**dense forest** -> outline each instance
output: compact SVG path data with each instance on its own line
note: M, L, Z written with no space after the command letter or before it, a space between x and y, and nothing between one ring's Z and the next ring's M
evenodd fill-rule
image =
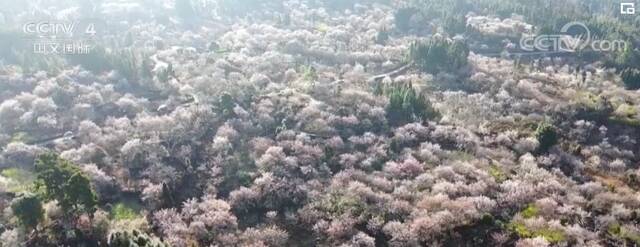
M0 0L0 163L0 247L107 246L115 247L294 246L392 247L417 246L640 246L640 49L640 15L621 15L619 1L599 0L135 0ZM27 33L26 22L74 23L92 33L87 54L34 53L34 43L44 39ZM608 51L583 48L567 52L523 52L520 48L522 38L563 33L563 27L572 22L583 23L593 40L620 40L625 45Z

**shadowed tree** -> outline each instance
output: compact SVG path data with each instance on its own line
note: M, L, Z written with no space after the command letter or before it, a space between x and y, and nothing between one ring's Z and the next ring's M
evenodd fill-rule
M20 224L24 226L27 230L31 230L36 228L39 223L43 221L44 217L44 211L41 200L35 195L28 194L16 199L12 202L11 207L13 214L17 217Z
M38 189L42 190L44 198L50 200L57 200L62 209L67 216L85 212L91 214L96 211L97 200L97 196L92 188L89 180L83 172L76 166L70 162L61 158L57 154L49 153L40 156L36 161L36 170L37 178L36 185Z
M126 231L122 232L115 232L109 236L108 245L110 247L168 247L169 245L161 241L154 237L148 236L148 235L137 230L134 230L130 232Z
M414 62L417 67L426 72L434 74L441 72L456 72L468 65L467 58L469 54L469 48L463 41L459 40L452 41L440 36L434 36L432 39L424 43L419 43L417 42L411 45L409 52L410 59Z
M436 120L440 118L440 114L433 108L430 102L422 95L417 93L415 89L410 85L406 85L404 86L394 86L386 90L386 94L389 100L386 110L386 116L391 126L398 126L415 121Z
M549 149L558 143L558 135L554 127L547 123L542 123L538 125L538 126L535 132L535 136L539 143L538 153L545 153L549 151Z

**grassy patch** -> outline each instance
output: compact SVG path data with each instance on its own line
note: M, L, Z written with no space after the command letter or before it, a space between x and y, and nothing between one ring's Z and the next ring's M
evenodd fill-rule
M469 153L464 151L460 151L456 150L457 151L453 151L448 155L450 160L469 161L473 160L476 158L471 154Z
M565 232L561 229L554 228L547 226L536 229L532 229L526 226L523 222L515 221L511 221L508 225L508 229L516 233L519 237L524 238L528 238L543 237L549 242L553 244L561 242L566 240L566 236ZM522 218L527 219L537 217L539 214L539 209L533 204L529 204L526 208L521 211L520 214Z
M544 238L551 243L556 243L564 241L566 238L565 234L562 230L549 228L544 228L534 232L534 234L537 236L535 237L540 236Z
M623 125L625 125L633 127L640 127L640 120L633 118L623 117L617 116L613 116L608 119L611 121L611 122Z
M3 170L0 174L2 177L6 178L7 182L7 188L6 188L8 192L16 193L29 191L34 188L35 175L29 171L17 168L10 168Z
M497 183L501 183L507 180L507 176L498 166L494 164L489 167L489 173L494 179Z
M572 101L576 109L576 117L592 121L602 122L606 122L608 117L613 113L613 107L609 101L604 97L588 92L579 92Z
M499 119L495 121L490 122L487 124L487 128L492 130L496 132L496 133L509 131L513 131L517 132L520 136L524 137L525 135L529 135L533 133L536 129L538 125L538 122L527 118L516 116L513 121L511 120Z
M112 207L110 214L111 218L117 221L120 220L132 220L140 217L139 211L141 206L137 205L129 205L132 203L128 203L126 204L121 202L116 204Z
M609 118L609 120L615 123L629 126L636 127L640 126L640 119L638 119L638 112L634 106L624 103L620 104Z
M566 239L566 234L562 230L549 227L538 229L530 229L522 223L516 222L511 222L508 228L515 232L519 237L524 238L529 238L542 237L552 244L561 242Z
M619 235L621 232L621 225L618 223L610 223L608 227L607 232L612 235L615 236Z
M510 229L516 233L519 236L523 238L529 238L533 236L533 235L530 229L529 229L522 223L515 223L513 222L509 224L509 229Z
M24 132L19 132L15 134L14 134L11 139L10 142L13 143L27 143L33 141L33 139L28 133Z
M611 223L608 227L607 232L612 236L615 238L627 240L632 242L636 244L636 245L640 245L640 235L639 233L630 231L623 226L616 222L617 223Z
M592 110L596 110L600 108L603 104L603 98L599 96L589 92L578 92L572 102L588 109Z
M530 204L528 207L521 211L521 213L522 217L526 219L531 218L538 216L539 212L539 210L534 204Z
M627 117L632 118L636 116L638 114L637 113L636 109L632 106L628 104L625 103L618 106L614 113L616 115L622 117Z
M319 207L322 211L330 213L331 215L338 216L348 213L352 215L359 215L366 210L366 205L357 198L347 195L336 194L332 194L327 198L326 198L320 203Z

